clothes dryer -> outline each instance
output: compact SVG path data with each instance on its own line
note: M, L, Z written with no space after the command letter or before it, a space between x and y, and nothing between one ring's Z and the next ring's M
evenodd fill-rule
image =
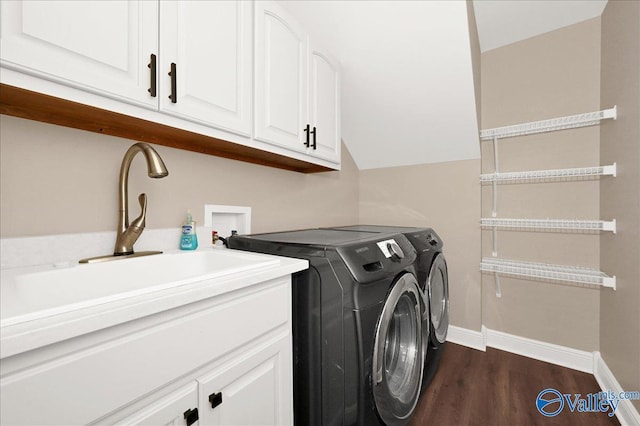
M447 266L443 252L443 242L432 228L401 227L395 226L358 225L332 228L345 231L380 233L401 233L408 239L417 251L416 268L418 281L425 298L425 303L428 307L428 318L425 319L424 326L429 326L429 346L425 352L426 356L425 363L425 373L423 377L423 389L427 387L437 369L443 350L441 346L445 343L449 324L449 295Z
M427 309L419 286L415 268L416 250L403 234L312 229L298 231L230 237L229 248L307 259L310 269L294 274L292 278L293 309L294 391L294 416L296 425L403 425L409 422L420 395L424 363L424 351L427 345L429 329L423 327Z

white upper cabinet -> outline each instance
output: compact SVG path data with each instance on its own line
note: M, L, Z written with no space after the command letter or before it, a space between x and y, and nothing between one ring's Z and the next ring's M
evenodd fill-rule
M204 1L150 0L41 0L0 0L0 82L18 93L19 89L34 92L21 104L14 100L13 111L31 111L32 104L39 114L23 114L27 118L89 130L108 128L112 135L143 140L166 137L167 127L177 129L172 135L181 138L172 145L239 159L300 171L317 171L340 168L340 87L339 66L330 56L315 48L303 26L280 4L274 1L224 0ZM105 110L144 121L134 124L130 119L123 125L118 117L101 115ZM34 93L51 97L41 104ZM79 108L69 109L64 101L75 102ZM64 120L51 119L65 113ZM83 110L80 104L96 108Z
M247 1L160 1L160 53L159 71L160 87L160 108L162 112L206 124L212 124L223 129L249 136L251 131L251 94L252 72L251 65L252 3Z
M157 102L148 91L151 86L151 71L149 67L151 54L157 54L158 14L158 3L151 1L30 1L1 1L0 6L1 23L0 30L0 47L2 66L113 98L148 107L157 106Z
M340 144L341 140L340 125L340 77L338 63L327 54L317 49L312 45L310 56L310 94L309 121L313 132L311 147L315 156L338 163L340 162Z
M274 2L258 1L255 5L255 139L282 146L300 152L306 151L305 143L306 138L305 127L307 123L308 93L308 37L302 26L279 5Z
M284 147L335 163L340 163L340 90L339 65L326 53L317 49L299 23L278 4L270 1L256 1L255 68L255 139Z

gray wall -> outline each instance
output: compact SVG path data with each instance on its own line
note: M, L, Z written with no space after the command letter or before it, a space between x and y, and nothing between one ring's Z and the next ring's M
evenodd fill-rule
M117 222L117 190L119 167L124 154L133 141L1 115L0 120L0 237L11 237L115 230ZM131 218L138 215L137 193L146 192L148 196L147 228L178 228L184 219L185 209L190 208L196 221L203 224L204 204L252 206L252 231L262 232L317 226L329 226L355 223L358 218L358 171L348 151L343 148L342 171L307 175L160 146L156 146L170 173L168 177L156 180L146 177L146 167L142 156L137 156L132 165L129 185Z
M601 141L600 152L602 164L618 163L618 176L614 179L603 179L600 184L601 196L600 210L603 217L613 217L617 219L618 231L616 235L603 235L601 239L601 262L602 268L617 276L617 291L601 291L600 350L603 358L624 390L640 390L640 66L640 2L609 1L602 16L602 45L601 100L603 106L618 105L618 119L601 125L600 130ZM634 400L634 406L640 411L640 401Z
M480 159L442 163L366 170L360 171L360 222L366 224L384 224L410 226L432 226L444 241L444 253L448 264L451 316L451 325L479 331L481 327L480 280L479 265L480 244L479 215L480 195L478 181Z
M373 170L359 172L347 150L343 148L342 171L307 175L249 164L160 146L155 146L171 172L167 178L156 180L147 178L143 158L135 158L129 184L131 216L137 215L138 208L134 196L145 191L149 198L147 228L168 228L180 226L186 208L191 208L195 220L202 224L204 203L252 206L252 232L263 232L321 226L345 225L359 223L433 226L445 241L451 277L452 324L476 330L480 330L480 291L478 267L480 247L478 223L479 189L478 184L479 160ZM115 230L117 218L117 181L121 159L132 141L2 115L0 119L0 229L2 238L35 235L45 235ZM424 184L445 181L446 185Z
M600 19L597 18L482 53L482 128L492 128L600 110ZM600 290L552 283L501 277L502 297L497 299L493 275L483 274L482 312L484 325L491 329L587 351L598 350L599 305ZM555 219L599 219L599 184L597 180L587 181L497 185L497 216L504 218ZM599 131L596 126L578 129L503 139L498 142L500 172L595 166L599 164ZM507 231L499 230L498 235L498 258L599 268L599 234ZM482 141L482 173L494 172L492 141ZM482 185L482 217L491 217L493 200L491 185ZM484 257L491 257L493 239L491 230L482 230L482 251Z

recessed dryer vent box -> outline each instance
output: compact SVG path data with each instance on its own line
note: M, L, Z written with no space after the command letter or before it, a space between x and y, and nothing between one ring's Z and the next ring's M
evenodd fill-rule
M241 206L211 205L205 205L204 220L204 226L212 229L218 232L218 235L225 238L231 235L231 230L237 230L238 234L251 234L251 207Z

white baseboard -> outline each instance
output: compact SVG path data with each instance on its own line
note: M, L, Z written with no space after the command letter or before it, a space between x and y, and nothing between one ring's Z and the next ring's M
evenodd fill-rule
M486 336L486 346L502 350L546 362L593 374L593 353L527 338L493 330L487 329Z
M558 365L593 374L594 362L593 353L535 340L489 329L483 325L480 331L471 330L455 326L449 326L447 341L483 351L490 347Z
M486 330L483 325L482 331L476 331L456 326L450 325L448 329L446 340L453 343L479 350L484 351L486 350L485 337L483 331Z
M631 391L631 389L623 389L601 356L600 352L594 352L593 359L594 357L593 364L594 375L602 391L612 391L616 393L619 393L623 391ZM622 426L633 426L640 425L640 415L633 404L631 400L622 400L621 399L616 411L616 415Z

